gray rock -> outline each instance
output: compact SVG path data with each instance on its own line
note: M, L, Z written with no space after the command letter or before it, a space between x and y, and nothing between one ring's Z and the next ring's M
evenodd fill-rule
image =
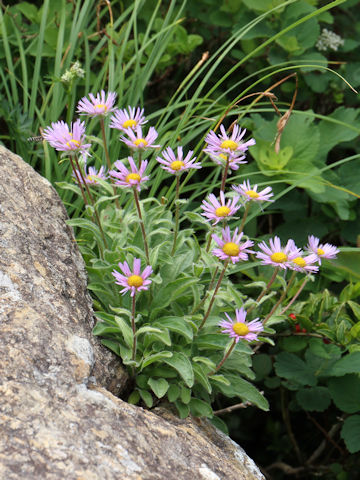
M260 479L264 478L253 462L241 448L206 422L193 419L181 420L161 408L149 411L126 403L117 397L125 388L127 377L118 358L102 346L90 332L94 323L90 297L87 292L85 269L71 230L66 224L66 212L54 188L19 157L0 146L0 234L0 407L1 425L0 448L0 478L6 480L96 480L115 479L128 480L177 479L223 480Z

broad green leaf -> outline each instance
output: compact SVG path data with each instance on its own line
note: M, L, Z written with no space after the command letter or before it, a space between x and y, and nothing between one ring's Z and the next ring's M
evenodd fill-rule
M172 356L163 358L163 362L174 368L180 375L183 379L187 386L190 388L194 385L194 374L191 363L186 355L180 352L173 352Z
M92 333L97 336L104 335L112 333L120 333L120 331L119 327L115 326L111 326L108 324L101 322L97 322L97 323L93 329Z
M212 418L213 416L213 411L210 405L206 402L197 398L191 398L190 403L190 410L192 415L196 417L203 417Z
M329 391L326 387L317 386L313 387L305 388L299 390L296 394L296 398L299 404L304 410L309 411L318 411L320 412L326 410L329 406L331 402L331 397Z
M256 389L256 387L247 381L237 376L228 374L226 377L232 383L229 385L225 385L221 383L218 383L217 387L223 394L231 398L236 396L240 397L244 401L248 401L263 410L267 411L269 410L269 406L268 402L264 396Z
M332 378L328 381L328 385L330 393L334 402L339 409L347 413L355 413L360 411L360 379L358 375L354 374L349 374L342 377Z
M297 352L302 350L307 346L308 342L307 338L302 336L291 335L293 336L286 337L281 339L280 344L282 349L289 352Z
M171 384L168 389L167 394L168 399L170 402L174 402L179 398L180 394L180 389L177 385L173 384Z
M152 396L148 391L141 389L139 389L139 391L141 398L149 409L150 408L153 406L153 400Z
M133 404L134 405L138 404L138 403L140 399L140 394L138 390L134 390L129 396L127 401L128 401L129 404Z
M144 357L144 358L141 365L140 371L142 370L149 365L155 362L160 361L171 358L173 355L173 353L168 351L163 351Z
M188 404L190 402L191 396L191 389L187 388L183 386L182 388L181 386L180 397L181 400L184 404Z
M175 317L167 316L156 320L152 325L156 327L164 327L169 329L169 330L184 336L190 343L193 338L193 330L183 317Z
M216 383L220 383L230 387L231 383L226 376L222 375L219 375L219 374L217 375L213 375L209 376L209 378L211 382L213 381Z
M158 328L155 328L147 325L140 328L136 331L135 336L140 336L141 334L148 333L162 333L162 330Z
M195 377L196 381L204 387L210 395L212 389L207 375L204 371L202 365L193 362L193 364L192 364Z
M169 384L165 379L161 378L159 379L149 378L148 383L152 390L158 398L162 398L166 393L168 391L169 385Z
M199 349L206 349L221 350L225 349L226 345L227 345L229 340L227 335L221 334L206 334L204 335L200 335L196 338L195 342Z
M202 363L208 366L210 370L214 370L216 368L216 364L212 361L206 357L196 356L197 357L193 357L192 360L193 362Z
M190 406L183 403L179 400L178 399L175 403L175 405L178 411L179 415L180 418L183 419L185 418L189 415L190 411Z
M345 419L344 423L341 430L341 436L345 442L346 446L350 453L355 453L360 451L360 415L352 415Z
M333 365L329 373L333 376L342 376L351 373L360 373L360 352L353 352L355 353L348 354L343 357L335 363Z
M296 355L292 353L282 352L276 357L276 361L274 365L277 375L284 378L301 385L305 385L316 386L317 380L312 369L301 359Z
M132 348L133 340L133 333L131 328L127 323L125 320L120 317L114 315L114 319L120 330L124 338L125 342L129 348Z
M103 339L102 338L101 343L112 351L117 355L120 357L121 357L120 349L120 345L119 342L105 339Z

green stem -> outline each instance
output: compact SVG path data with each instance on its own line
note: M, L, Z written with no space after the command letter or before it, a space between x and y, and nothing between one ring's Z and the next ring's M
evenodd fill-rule
M211 229L209 233L209 236L208 241L206 247L206 252L209 252L210 247L212 238L212 233L214 230L214 229L212 226Z
M227 158L222 179L221 186L220 190L224 192L225 188L226 181L228 174L230 159L229 161L229 156L228 154Z
M100 123L103 141L105 156L109 172L112 168L112 167L108 149L107 146L106 135L105 130L104 119L101 115L100 119ZM114 186L115 180L111 177L110 176L110 180L113 185L113 191L115 197L117 194L116 187ZM120 206L118 198L115 198L115 203L117 208L120 209Z
M263 325L267 322L276 310L281 303L285 297L287 293L295 278L296 272L294 270L285 289L283 293L280 297L278 301L273 307L269 313L266 317L263 322Z
M268 291L272 284L275 280L279 270L279 267L275 267L273 274L271 278L265 288L259 295L255 301L255 304L254 304L248 309L247 314L248 314L254 309L256 305L263 297L267 291Z
M209 377L210 375L214 375L223 365L232 352L236 345L236 337L228 350L225 354L223 358L220 362L212 372L208 373Z
M150 265L149 252L146 236L146 234L143 220L141 212L141 208L140 206L138 194L136 188L137 187L133 187L134 199L140 222L140 226L142 233L145 251L146 258L148 265Z
M103 229L102 228L101 222L96 208L94 199L86 182L79 164L78 160L76 156L74 156L75 161L77 169L78 169L81 179L85 187L90 202L94 209L94 212L97 224L98 224L101 235L106 249L108 248L108 246Z
M225 261L224 267L220 275L211 299L209 305L207 312L205 314L201 324L200 325L198 331L200 331L203 327L205 323L208 318L212 308L215 298L215 297L220 286L225 273L227 267L229 263L229 259Z
M282 310L280 314L282 315L283 314L287 311L296 300L302 291L309 279L307 276L306 276L298 291L297 292L286 307Z
M79 176L79 173L75 166L73 161L72 156L69 157L71 165L73 171L79 187L81 192L84 203L87 207L88 203L83 187L83 185Z
M212 288L218 271L218 267L217 266L212 277L206 293L203 298L193 309L190 314L191 315L192 315L198 311L204 303L208 297L209 296L209 292Z
M135 308L136 296L134 293L134 295L132 298L132 309L131 322L133 334L133 338L132 355L132 360L136 361L136 349L137 341L136 334L135 315Z
M246 205L245 210L240 227L239 228L239 232L237 233L241 233L243 231L247 217L250 207L250 203L249 201Z
M171 256L173 256L175 252L179 225L179 205L177 201L179 198L179 194L180 180L179 175L176 175L176 185L175 206L175 225L174 236L173 245L171 253Z

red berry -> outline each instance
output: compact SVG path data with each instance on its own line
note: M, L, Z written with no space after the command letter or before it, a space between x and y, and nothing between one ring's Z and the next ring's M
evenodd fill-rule
M304 327L302 330L303 333L306 333L307 331Z
M301 332L301 328L299 324L296 324L295 327L296 332L299 333Z
M325 338L323 338L323 343L326 344L330 344L331 342L329 339Z
M294 313L290 313L292 314L289 314L289 318L293 319L291 320L296 320L296 315Z

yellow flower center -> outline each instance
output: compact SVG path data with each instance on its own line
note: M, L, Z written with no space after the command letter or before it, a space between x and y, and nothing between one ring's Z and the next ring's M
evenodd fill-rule
M240 248L236 243L232 242L228 242L227 244L226 242L222 248L222 250L226 255L231 256L236 256L239 254L240 250Z
M137 275L130 275L132 276L128 277L127 282L130 287L137 287L137 288L143 285L143 280L141 276Z
M306 266L306 261L301 257L296 257L296 258L291 261L302 268Z
M233 325L233 330L237 335L241 336L245 336L250 331L248 327L245 323L239 322L238 322Z
M148 142L144 139L143 138L139 138L139 139L134 140L134 144L139 147L139 146L143 146L143 147L147 146Z
M238 147L238 143L235 142L231 140L226 140L221 143L220 147L225 149L236 150Z
M249 190L245 192L249 197L254 198L254 199L259 197L259 195L256 191L252 190Z
M170 166L171 169L177 171L179 170L184 166L184 162L183 162L179 160L175 161L173 161Z
M215 211L216 216L219 217L225 217L229 215L230 211L231 211L229 207L225 206L224 206L217 208Z
M139 182L141 180L141 176L137 173L131 173L127 175L125 181L128 183L130 183L130 180L133 180Z
M220 155L219 153L219 157L226 161L227 160L227 156L226 155L221 153Z
M276 252L270 256L271 260L276 263L284 263L286 260L287 262L287 255L282 252Z
M126 128L131 128L136 126L137 125L137 121L136 121L132 119L128 119L130 120L126 120L123 124L123 127Z
M88 175L86 178L87 180L92 181L96 183L97 183L97 177L93 175Z
M94 106L96 107L94 108L103 109L106 111L107 111L108 107L104 104L98 104Z
M77 148L81 145L80 141L73 139L70 140L70 141L66 143L67 146L71 148Z
M323 249L319 248L317 250L317 254L320 256L325 254L325 251Z

